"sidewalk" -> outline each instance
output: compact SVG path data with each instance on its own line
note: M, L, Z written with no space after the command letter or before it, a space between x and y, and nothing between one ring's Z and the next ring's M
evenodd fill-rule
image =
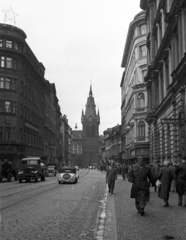
M145 211L145 216L141 216L137 211L134 205L134 199L130 199L130 194L131 184L126 179L125 182L119 174L115 185L115 189L113 195L108 194L107 203L106 219L105 224L104 240L154 240L165 239L186 240L186 208L177 206L177 193L170 193L170 197L169 201L170 207L165 208L163 200L158 198L157 193L154 192L154 188L150 188L150 202L148 202Z

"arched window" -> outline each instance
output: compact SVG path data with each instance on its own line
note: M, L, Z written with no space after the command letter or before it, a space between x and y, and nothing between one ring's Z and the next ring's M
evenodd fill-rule
M140 92L137 97L137 108L144 108L145 102L145 97L143 93L141 92Z
M145 137L145 125L144 121L139 121L138 126L138 137Z

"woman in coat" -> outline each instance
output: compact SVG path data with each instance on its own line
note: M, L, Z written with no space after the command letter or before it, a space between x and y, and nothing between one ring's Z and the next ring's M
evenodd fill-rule
M162 168L158 177L158 178L161 182L161 184L159 190L158 197L164 200L165 205L164 206L164 207L168 207L169 205L169 194L171 186L171 183L174 177L174 175L172 171L169 167L170 166L170 162L169 161L165 161L164 163L164 167Z
M177 166L175 171L176 185L176 191L178 195L178 206L182 206L182 201L185 208L186 206L186 162L184 156L182 159L182 162Z
M138 159L138 162L131 167L128 173L128 176L129 182L132 182L131 194L130 196L131 198L135 198L135 202L136 208L138 211L142 216L145 214L144 210L147 202L149 201L150 195L149 186L149 182L151 182L154 187L154 180L151 172L150 167L146 166L142 157L140 156L136 159Z

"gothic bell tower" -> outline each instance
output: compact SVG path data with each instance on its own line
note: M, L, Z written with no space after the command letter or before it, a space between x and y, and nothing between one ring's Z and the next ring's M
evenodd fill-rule
M95 104L92 90L92 86L90 84L90 89L88 99L87 97L87 102L85 112L82 109L82 114L81 119L82 125L83 151L83 161L86 166L98 164L99 158L99 128L100 120L99 109L96 115L96 106Z

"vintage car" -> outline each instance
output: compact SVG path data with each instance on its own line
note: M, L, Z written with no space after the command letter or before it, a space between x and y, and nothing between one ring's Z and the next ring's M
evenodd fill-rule
M58 181L59 185L61 183L77 183L79 178L79 173L78 175L77 171L75 167L63 167L59 169L58 172Z
M56 171L57 167L55 163L50 163L48 164L47 165L47 177L51 177L49 176L55 177L57 173L57 169Z
M40 157L29 157L21 159L21 168L18 172L18 179L20 184L24 179L26 182L30 182L30 180L35 180L33 181L38 182L39 178L41 181L45 181L46 173L46 169L45 164L41 162Z

